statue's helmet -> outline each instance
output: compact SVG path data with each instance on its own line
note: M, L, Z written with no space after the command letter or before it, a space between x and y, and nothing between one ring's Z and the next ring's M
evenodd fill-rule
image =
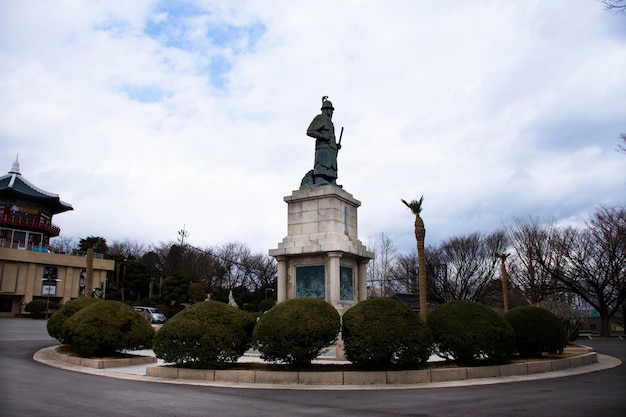
M321 110L323 110L327 108L329 108L334 111L334 108L331 101L328 100L328 96L323 96L322 99L322 105Z

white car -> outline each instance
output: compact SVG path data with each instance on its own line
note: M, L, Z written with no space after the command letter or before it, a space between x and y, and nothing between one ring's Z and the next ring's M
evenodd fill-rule
M156 308L152 307L138 306L134 306L133 309L139 313L147 319L150 323L155 324L163 324L166 320L166 316L162 313Z

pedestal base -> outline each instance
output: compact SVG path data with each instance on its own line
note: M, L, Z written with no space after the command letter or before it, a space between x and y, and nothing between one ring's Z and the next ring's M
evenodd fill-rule
M358 239L357 220L357 209L361 203L341 188L331 185L293 191L292 195L284 198L288 205L288 234L276 249L269 250L269 254L278 260L277 302L297 297L314 297L324 299L332 304L341 313L350 306L367 298L366 271L366 264L373 256Z

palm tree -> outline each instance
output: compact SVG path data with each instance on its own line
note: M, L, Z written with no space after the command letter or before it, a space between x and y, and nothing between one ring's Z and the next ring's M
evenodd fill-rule
M415 216L414 230L417 242L418 264L419 290L420 316L422 320L426 323L427 313L427 284L426 273L425 250L425 230L424 223L420 215L422 210L423 196L418 200L412 200L409 204L405 200L401 200L411 211Z
M495 257L501 259L501 271L502 289L503 295L504 313L507 313L509 309L508 288L508 277L505 265L505 260L509 257L510 253L495 253Z
M93 267L94 251L91 247L87 249L86 264L86 274L85 297L91 297L91 291L93 287Z

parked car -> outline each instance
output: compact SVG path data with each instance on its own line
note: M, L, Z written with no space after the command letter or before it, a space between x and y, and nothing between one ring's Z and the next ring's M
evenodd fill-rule
M152 307L138 306L134 306L133 309L139 313L151 323L154 324L163 324L166 320L166 316L162 313L156 308Z

